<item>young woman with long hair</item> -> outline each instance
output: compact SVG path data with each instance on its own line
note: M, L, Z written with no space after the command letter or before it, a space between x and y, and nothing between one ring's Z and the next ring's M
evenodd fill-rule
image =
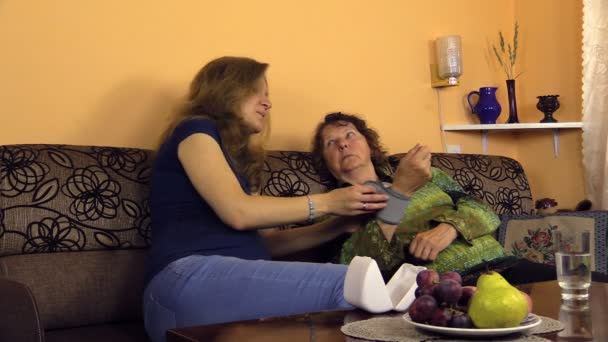
M336 237L352 227L349 217L376 211L386 206L387 195L376 194L374 186L360 185L321 194L289 198L280 198L256 195L264 156L256 137L266 132L271 106L265 74L268 65L249 58L223 57L212 61L202 68L192 82L188 96L173 124L165 135L156 158L151 181L150 205L152 224L152 239L149 257L144 298L144 319L147 332L153 341L163 341L167 329L184 326L216 323L298 313L351 307L343 298L343 284L347 265L271 261L271 256L286 254L313 247ZM330 213L336 216L305 228L287 230L261 229L310 220Z

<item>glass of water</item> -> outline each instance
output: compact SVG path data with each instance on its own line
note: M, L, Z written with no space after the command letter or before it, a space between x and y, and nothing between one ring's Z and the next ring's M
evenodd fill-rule
M562 304L559 313L559 321L563 324L564 329L558 332L557 336L560 338L559 340L593 341L593 335L592 316L590 307L588 305L584 306L573 306L566 304Z
M562 300L571 301L588 300L588 289L591 283L591 265L590 242L590 233L587 231L554 231L555 258L557 273L557 278L561 291Z

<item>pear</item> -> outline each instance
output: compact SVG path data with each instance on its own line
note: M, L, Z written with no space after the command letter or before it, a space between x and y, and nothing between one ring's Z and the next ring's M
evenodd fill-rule
M532 313L533 305L533 301L531 297L526 293L520 290L521 291L523 296L526 298L528 306L528 310L527 312L528 314Z
M519 290L511 285L498 272L491 272L480 276L477 282L477 290L471 298L468 313L474 325L478 328L505 328L518 326L527 316L528 312L528 303L526 299Z

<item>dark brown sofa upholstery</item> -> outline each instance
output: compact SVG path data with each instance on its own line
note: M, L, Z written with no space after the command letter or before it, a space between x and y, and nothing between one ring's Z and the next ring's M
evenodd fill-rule
M0 149L0 341L146 341L141 312L144 264L150 237L150 221L147 198L153 152L148 150L90 146L42 145L4 145ZM433 165L446 171L469 192L489 203L499 213L523 214L532 212L532 198L524 171L518 161L500 156L492 156L438 153L433 155ZM288 151L270 152L266 161L262 193L274 196L295 196L324 191L327 183L320 179L312 167L308 153Z

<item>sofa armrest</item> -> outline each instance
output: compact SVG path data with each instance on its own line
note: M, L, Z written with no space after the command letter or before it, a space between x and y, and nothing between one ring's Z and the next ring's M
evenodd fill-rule
M24 284L5 278L0 278L0 318L0 341L13 341L44 342L44 331L41 325L38 311L35 300L29 288Z

